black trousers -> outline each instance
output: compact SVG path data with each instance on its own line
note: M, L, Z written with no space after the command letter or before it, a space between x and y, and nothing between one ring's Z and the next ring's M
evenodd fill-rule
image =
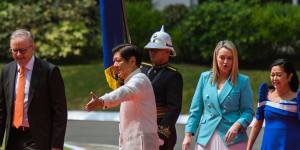
M38 150L37 144L34 141L31 135L30 130L29 128L23 128L21 127L17 129L15 127L11 127L9 138L7 144L6 150Z

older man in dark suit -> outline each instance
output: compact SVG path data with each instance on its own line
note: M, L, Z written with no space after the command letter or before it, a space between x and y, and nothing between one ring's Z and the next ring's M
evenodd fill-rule
M5 145L7 150L62 150L63 146L67 120L67 110L65 93L63 80L58 67L54 65L39 59L34 56L35 46L33 38L30 32L24 29L20 29L13 32L10 38L10 51L14 59L15 60L4 66L1 74L0 85L0 138L1 144L6 130L6 140Z

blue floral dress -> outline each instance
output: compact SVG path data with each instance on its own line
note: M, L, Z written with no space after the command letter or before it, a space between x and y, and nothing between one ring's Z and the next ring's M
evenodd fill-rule
M300 90L297 94L297 97L290 100L282 100L278 103L270 101L267 97L268 93L268 86L265 84L261 84L259 92L259 100L256 115L256 120L261 120L265 119L265 127L264 131L263 140L261 147L262 150L300 150L300 117L299 108Z

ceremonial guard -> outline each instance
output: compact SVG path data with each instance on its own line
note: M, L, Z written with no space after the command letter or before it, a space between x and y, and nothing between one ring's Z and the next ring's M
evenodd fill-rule
M151 61L151 63L142 63L141 71L146 74L149 78L152 83L155 95L157 112L158 134L160 138L161 143L160 150L173 150L176 143L177 138L175 125L181 110L182 102L182 96L183 82L181 74L174 68L169 65L169 56L173 57L177 55L172 45L171 38L168 33L164 32L163 25L161 30L153 34L151 38L149 43L145 46L145 50L148 50Z

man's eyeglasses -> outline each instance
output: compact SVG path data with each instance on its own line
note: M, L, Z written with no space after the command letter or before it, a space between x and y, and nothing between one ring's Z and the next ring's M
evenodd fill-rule
M10 48L9 51L15 54L17 54L19 52L21 54L25 54L29 47L30 49L31 46L26 47L28 48L24 48L14 49Z

